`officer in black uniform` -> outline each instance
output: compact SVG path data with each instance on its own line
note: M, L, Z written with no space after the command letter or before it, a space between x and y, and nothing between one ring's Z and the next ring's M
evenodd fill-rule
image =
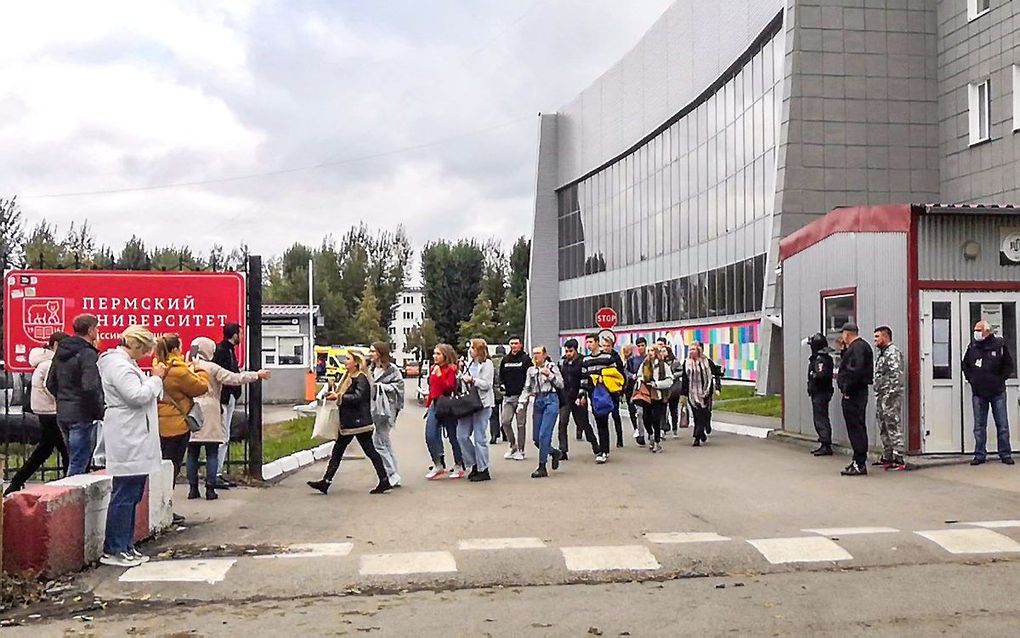
M866 412L869 395L869 386L873 383L874 361L872 348L865 340L860 338L858 326L849 321L842 328L842 338L845 346L837 375L837 384L842 395L842 409L849 439L853 450L853 460L841 473L845 476L862 476L867 474L868 436L866 422Z
M809 358L807 380L807 391L812 403L813 421L818 437L819 447L811 453L815 456L829 456L833 454L831 446L831 424L829 414L829 406L834 392L833 383L834 362L829 352L828 340L822 333L817 333L808 338L807 342L811 349L811 354Z

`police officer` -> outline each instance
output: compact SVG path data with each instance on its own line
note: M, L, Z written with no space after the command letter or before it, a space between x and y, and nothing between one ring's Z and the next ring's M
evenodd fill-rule
M869 391L868 386L872 384L874 371L873 353L871 348L859 335L859 327L854 323L848 322L842 326L842 339L845 346L837 375L837 384L842 396L842 410L853 454L853 461L840 473L845 476L862 476L867 474L868 436L866 422L866 414Z
M902 352L892 342L892 330L887 326L881 326L875 329L874 344L879 353L874 365L874 386L876 397L876 415L883 447L882 458L875 463L889 470L905 470L904 450L901 417L905 383L903 372L904 360Z
M819 447L811 453L815 456L829 456L833 454L831 446L831 424L829 414L829 406L834 392L833 383L834 362L829 352L828 341L822 333L817 333L808 338L807 342L811 349L808 366L807 383L808 394L811 399L814 426L818 435Z

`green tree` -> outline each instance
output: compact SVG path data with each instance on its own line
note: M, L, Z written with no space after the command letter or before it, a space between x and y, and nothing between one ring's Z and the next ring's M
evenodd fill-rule
M34 227L23 244L22 252L26 266L33 268L53 269L66 267L66 252L64 244L55 238L55 227L46 222L42 221Z
M143 241L138 237L133 235L129 241L124 245L116 262L116 268L123 270L150 270L150 257Z
M407 348L415 354L415 358L420 361L429 360L435 347L439 343L439 339L436 329L435 322L431 319L426 318L423 322L413 327L408 335L406 340Z
M484 258L484 270L482 278L482 289L494 309L498 309L506 297L508 281L508 257L500 242L494 238L486 241L482 247Z
M87 220L78 225L73 220L62 243L69 266L76 266L82 268L87 268L93 265L96 251L96 242Z
M498 309L498 315L500 319L501 337L501 342L508 342L510 338L517 337L523 339L525 328L526 304L526 296L510 293Z
M425 313L435 321L437 333L441 341L453 344L457 342L460 324L471 316L475 301L481 291L484 256L481 248L474 240L459 240L455 244L443 239L426 245L423 251L421 268L424 293Z
M511 251L509 268L510 290L510 294L516 294L523 298L526 293L530 264L531 241L522 236L517 239Z
M21 266L22 250L24 239L24 221L15 197L8 199L0 198L0 274L6 269ZM3 301L4 295L0 293L0 349L3 344L3 332L4 310Z
M469 318L459 324L457 348L465 348L471 338L482 338L491 344L500 341L501 329L495 319L491 303L483 291L477 296L473 310Z
M354 323L353 327L356 343L367 344L377 341L388 341L380 322L380 311L378 307L378 299L370 282L364 290L358 310L354 318Z
M99 247L95 253L92 260L91 267L96 269L109 270L116 269L117 258L113 251L110 247L104 245Z
M168 246L154 249L151 259L151 270L173 271L204 270L204 264L199 256L195 255L189 247Z

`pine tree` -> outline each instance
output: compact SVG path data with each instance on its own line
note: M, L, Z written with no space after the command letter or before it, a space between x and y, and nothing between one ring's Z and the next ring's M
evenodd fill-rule
M150 258L143 241L136 236L132 236L130 240L125 244L117 260L116 265L118 269L125 270L148 270L150 267Z
M378 300L373 287L369 282L365 287L354 321L353 329L356 342L367 345L377 341L388 341L380 323L380 312L378 306Z
M500 340L500 328L496 322L491 303L483 291L477 296L471 316L466 320L460 323L458 335L459 339L456 345L459 348L465 347L472 338L483 338L489 343L494 343Z
M43 269L58 269L66 266L67 257L65 248L62 242L58 241L55 236L56 228L43 220L33 228L24 243L22 250L26 266L30 268Z

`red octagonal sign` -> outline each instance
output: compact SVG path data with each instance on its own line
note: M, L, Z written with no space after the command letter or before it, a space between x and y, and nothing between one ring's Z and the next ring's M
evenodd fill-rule
M595 322L598 327L604 329L612 329L617 325L618 319L617 313L613 308L607 307L601 307L595 314Z

